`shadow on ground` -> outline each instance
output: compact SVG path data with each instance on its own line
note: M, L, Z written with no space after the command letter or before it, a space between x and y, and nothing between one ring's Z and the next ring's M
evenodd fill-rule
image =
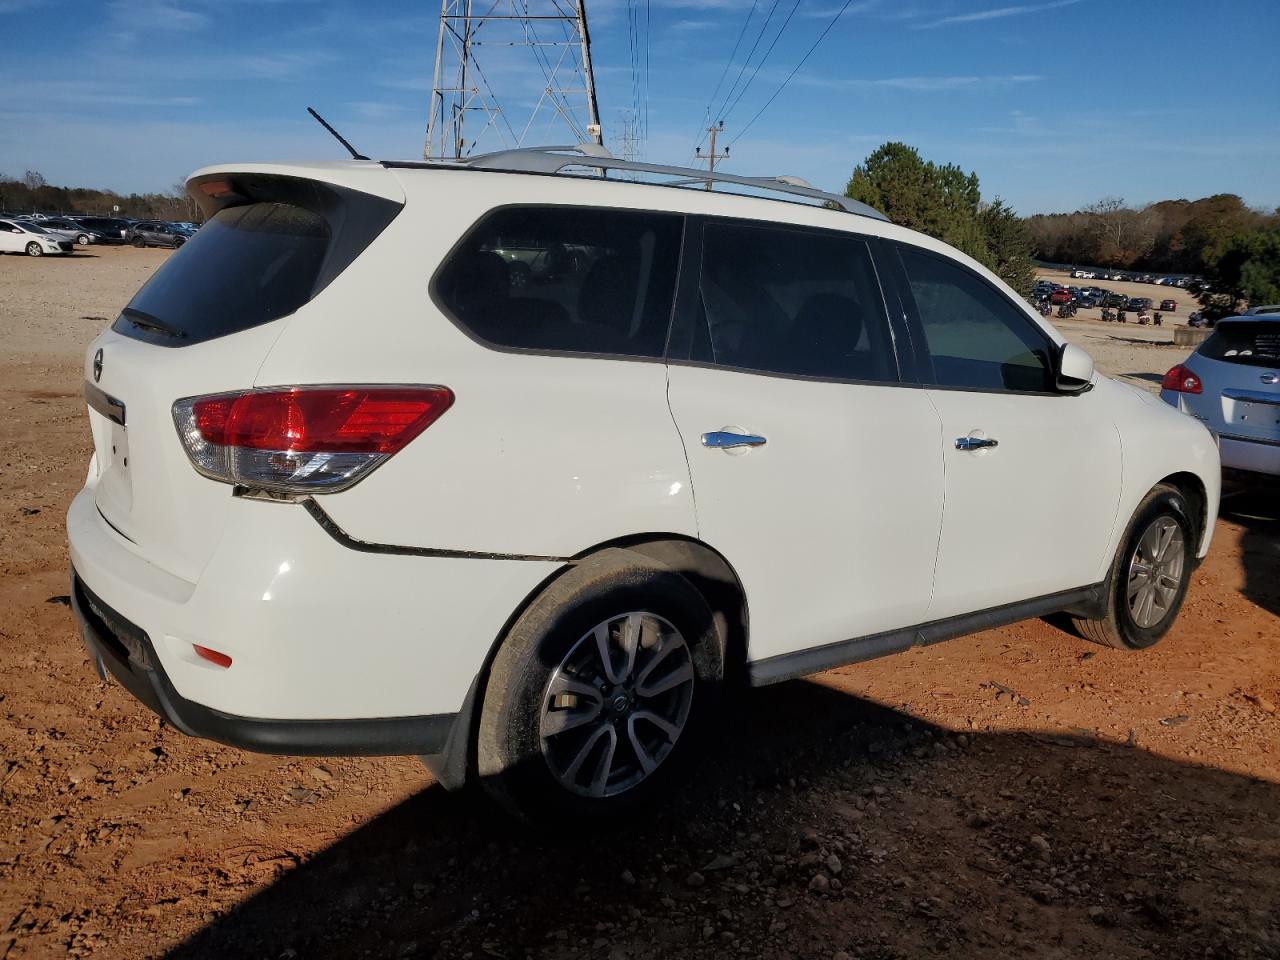
M1221 515L1243 526L1245 531L1241 544L1245 579L1244 594L1250 601L1280 618L1280 482L1251 481L1247 483L1237 483L1225 489L1220 511Z
M1280 786L1174 762L1117 742L1024 734L950 734L898 712L808 681L752 692L737 709L682 795L644 819L594 838L578 825L540 836L511 823L475 797L428 788L309 859L172 950L172 957L702 957L877 957L963 956L1280 957Z

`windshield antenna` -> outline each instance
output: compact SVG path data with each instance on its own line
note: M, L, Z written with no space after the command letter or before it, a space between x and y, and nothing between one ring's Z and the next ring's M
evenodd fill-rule
M340 134L322 117L318 113L314 108L308 106L307 110L315 120L321 124L333 137L339 141L355 160L369 160L369 158L361 154Z

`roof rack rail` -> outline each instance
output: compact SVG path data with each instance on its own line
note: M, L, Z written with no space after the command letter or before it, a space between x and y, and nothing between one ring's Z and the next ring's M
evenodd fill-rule
M803 197L837 207L846 212L889 222L889 218L868 204L840 195L818 190L800 178L791 176L751 177L716 172L712 173L692 168L623 160L615 157L603 146L591 143L573 145L517 148L479 155L445 163L473 169L554 174L567 167L582 166L600 169L644 173L677 178L668 186L685 186L710 182L735 184L759 190Z

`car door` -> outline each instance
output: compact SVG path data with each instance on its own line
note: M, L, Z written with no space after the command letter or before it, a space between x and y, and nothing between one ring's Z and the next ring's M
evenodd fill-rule
M924 383L942 421L941 453L944 463L944 511L929 619L936 620L1090 585L1099 581L1121 492L1121 451L1119 434L1102 396L1092 392L1069 394L1055 391L1054 365L1060 348L1029 314L990 279L950 256L900 243L899 279Z
M728 220L690 221L678 311L669 349L669 405L687 454L700 537L731 563L744 586L750 624L749 651L754 675L771 678L805 672L794 656L812 648L908 626L923 620L928 604L942 507L938 417L924 391L901 385L893 335L867 241L852 234Z
M25 236L20 228L7 221L0 221L0 252L20 252L24 250L24 245Z

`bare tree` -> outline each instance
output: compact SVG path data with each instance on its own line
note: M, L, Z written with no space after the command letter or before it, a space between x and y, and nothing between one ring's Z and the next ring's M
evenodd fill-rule
M23 181L29 190L35 191L47 185L47 181L43 175L37 171L31 170L27 170L24 175Z

